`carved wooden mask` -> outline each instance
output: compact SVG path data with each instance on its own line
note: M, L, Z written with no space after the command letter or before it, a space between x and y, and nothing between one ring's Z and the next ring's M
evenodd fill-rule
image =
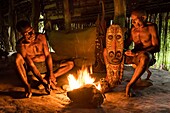
M123 50L124 46L123 41L124 41L123 34L121 27L118 25L112 25L107 29L106 38L106 44L107 54L107 58L110 64L120 64L122 60L123 56Z

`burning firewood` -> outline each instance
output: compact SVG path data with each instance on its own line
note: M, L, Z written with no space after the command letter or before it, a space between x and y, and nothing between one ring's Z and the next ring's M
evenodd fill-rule
M78 105L88 106L95 107L100 107L101 103L102 104L104 100L104 98L102 94L94 85L90 84L87 84L77 89L72 90L67 92L67 95L73 103L76 103Z
M109 84L105 78L101 78L98 83L99 85L100 83L100 88L101 86L100 90L103 94L107 92L111 91L110 85Z

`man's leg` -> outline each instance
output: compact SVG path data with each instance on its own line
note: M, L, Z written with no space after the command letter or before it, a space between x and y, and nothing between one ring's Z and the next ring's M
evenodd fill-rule
M146 80L149 80L152 73L151 72L148 68L147 70L147 74L148 72Z
M15 59L16 63L16 66L19 74L24 84L25 88L26 97L30 98L32 95L30 84L28 83L28 79L26 74L26 70L24 66L25 61L24 60L22 56L18 53L16 55L16 61Z
M148 72L146 80L149 80L152 73L151 72L149 69L149 66L147 70L146 68L147 74ZM136 66L135 63L134 65L133 63L132 66L135 70ZM140 78L140 80L141 80L141 79Z
M150 53L142 53L140 54L136 57L134 57L135 62L136 60L137 65L135 69L134 73L129 83L127 84L126 89L126 96L132 96L133 95L131 91L130 91L133 86L142 75L146 70L148 67L150 59L149 54Z
M73 61L66 61L68 62L61 63L59 68L55 73L54 71L54 75L56 78L66 73L71 70L74 66L74 65Z

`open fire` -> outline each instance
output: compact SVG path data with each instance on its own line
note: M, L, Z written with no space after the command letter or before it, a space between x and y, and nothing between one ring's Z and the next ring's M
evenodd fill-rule
M77 71L77 75L78 75L77 79L71 74L69 74L68 79L69 83L69 87L68 90L67 95L73 103L78 104L76 105L80 105L92 107L97 107L101 105L103 103L104 99L103 95L100 90L100 83L99 83L96 85L97 84L93 82L95 82L95 78L92 78L90 75L89 71L87 67L83 66L82 69ZM92 72L91 70L90 72Z
M100 90L100 86L101 87L99 83L97 85L94 83L95 79L96 78L92 78L90 75L91 72L92 75L92 68L90 68L90 73L89 72L88 68L84 66L83 66L81 70L78 70L77 75L78 73L78 78L77 79L71 74L70 73L68 77L69 85L69 90L71 90L79 88L87 84L91 84L95 86L96 86L97 89Z

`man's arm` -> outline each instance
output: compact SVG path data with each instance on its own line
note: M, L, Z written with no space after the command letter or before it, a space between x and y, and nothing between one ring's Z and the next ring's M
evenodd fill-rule
M26 57L26 53L25 44L23 43L24 39L23 37L19 39L16 43L16 47L17 53L21 54L21 55L24 59Z
M150 26L150 30L152 38L152 44L153 48L149 48L151 49L147 51L150 51L152 53L159 52L160 50L160 39L158 35L158 31L157 26L155 23L151 28Z
M45 56L45 60L47 65L48 73L50 75L50 79L55 79L53 77L53 64L51 54L50 54L48 46L47 41L45 37L45 35L42 35L41 39L42 39L43 44L43 48ZM52 77L53 78L51 78L51 77Z
M26 61L28 66L30 67L32 72L33 72L36 77L40 77L37 79L41 78L41 76L40 78L41 74L37 67L35 65L32 59L27 55L26 54L25 61Z
M143 51L146 51L151 53L155 53L160 51L160 39L158 35L157 26L156 24L151 24L149 27L149 31L151 35L151 46L148 47L143 49Z
M22 44L22 42L18 44L17 47L17 53L20 53L23 58L25 59L26 57L26 51L25 46L26 45Z

